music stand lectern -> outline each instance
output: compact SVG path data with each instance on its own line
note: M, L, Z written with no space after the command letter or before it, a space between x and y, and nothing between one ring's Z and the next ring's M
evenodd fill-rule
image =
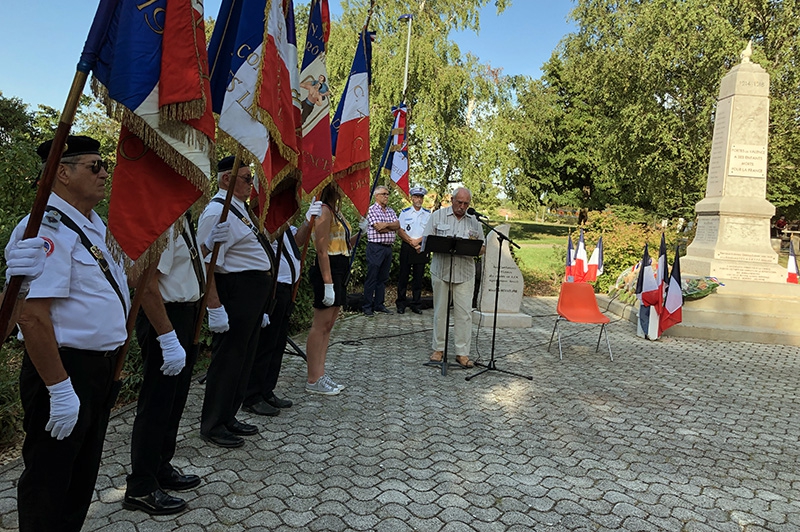
M441 375L447 375L448 359L447 355L448 351L450 321L450 308L452 300L452 271L453 259L456 255L474 257L479 255L484 242L478 239L466 239L454 237L446 237L433 235L429 235L423 238L422 249L423 252L430 252L450 255L450 273L448 281L448 294L446 320L446 324L445 345L441 362L436 362L430 361L425 363L426 366L441 366Z

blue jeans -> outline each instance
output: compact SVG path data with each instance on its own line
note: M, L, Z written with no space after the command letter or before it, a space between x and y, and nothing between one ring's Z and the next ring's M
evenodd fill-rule
M385 285L389 278L389 274L392 260L392 246L369 242L368 241L366 249L367 274L364 286L364 291L362 308L365 312L382 308L386 305L384 303L385 297Z

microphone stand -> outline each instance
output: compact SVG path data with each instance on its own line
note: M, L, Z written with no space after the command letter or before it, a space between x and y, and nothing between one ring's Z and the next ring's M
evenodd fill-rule
M484 220L482 215L474 213L475 218L483 224L490 232L494 232L497 236L498 242L498 255L496 272L494 313L491 350L490 360L488 364L482 364L475 361L476 366L486 368L481 371L465 378L466 382L489 371L496 371L522 378L533 380L533 376L528 376L497 368L495 361L495 345L497 325L497 316L500 288L500 277L503 242L507 241L518 249L521 248L507 236L498 231Z

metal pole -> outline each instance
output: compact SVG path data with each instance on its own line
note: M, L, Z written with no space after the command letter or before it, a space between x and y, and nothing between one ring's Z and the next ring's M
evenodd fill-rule
M405 102L405 99L408 82L408 75L409 63L410 49L411 29L411 25L413 18L413 14L405 14L400 16L398 20L408 20L407 38L407 42L405 62L404 75L404 80L402 96L402 101Z

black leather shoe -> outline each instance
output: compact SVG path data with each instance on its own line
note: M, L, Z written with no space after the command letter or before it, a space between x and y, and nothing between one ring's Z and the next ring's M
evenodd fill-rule
M244 445L244 440L230 432L226 432L218 434L212 434L206 435L201 433L201 438L205 441L224 448L237 448Z
M266 401L262 400L250 405L243 405L242 409L246 411L257 415L270 416L276 416L280 414L279 408L272 405Z
M130 510L140 510L145 512L150 515L169 515L178 513L186 509L186 501L180 498L169 495L164 492L159 488L153 492L144 496L136 497L130 496L126 494L123 501L123 508Z
M417 308L413 308L412 306L411 311L416 314L421 314L423 313L422 310L421 310Z
M405 312L405 308L397 308L397 314L404 314Z
M386 307L384 306L385 307L381 307L374 310L377 312L379 312L387 314L394 314L394 312Z
M225 427L234 435L245 436L256 435L260 430L254 425L244 423L234 419L232 423Z
M197 486L201 483L200 477L196 475L182 475L178 470L173 469L170 475L166 477L158 479L159 486L163 490L183 491L191 489Z
M290 408L294 403L290 400L284 399L279 398L273 394L268 398L266 400L267 403L272 406L279 409Z
M363 313L366 316L370 317L374 316L374 312L371 310L364 310Z

